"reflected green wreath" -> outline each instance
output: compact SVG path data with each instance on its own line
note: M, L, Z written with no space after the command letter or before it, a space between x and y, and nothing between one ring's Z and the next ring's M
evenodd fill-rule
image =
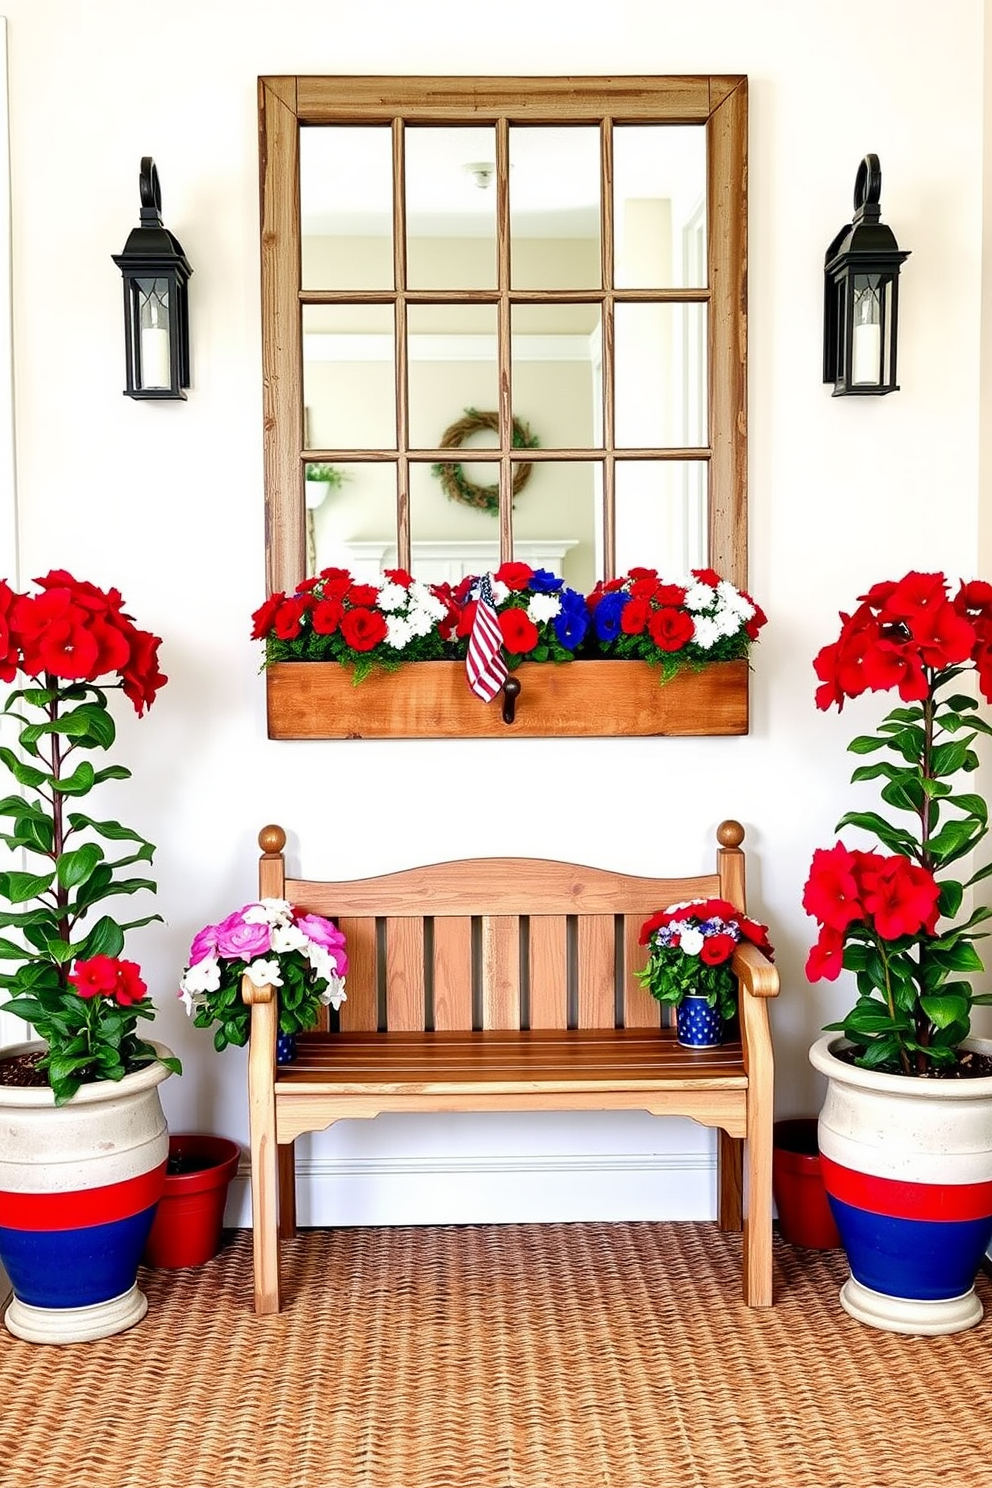
M440 462L432 466L432 472L440 481L449 498L497 516L499 508L499 483L482 486L468 480L460 463ZM464 416L445 430L438 448L448 449L461 447L466 437L482 430L489 430L499 433L499 413L466 408ZM539 439L532 432L527 424L515 418L512 427L512 447L517 448L539 448ZM512 493L515 497L526 484L533 470L532 463L520 463L513 466Z

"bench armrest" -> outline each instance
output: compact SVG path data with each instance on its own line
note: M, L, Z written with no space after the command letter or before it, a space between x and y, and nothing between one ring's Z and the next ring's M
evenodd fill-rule
M739 980L741 988L754 997L767 998L778 996L779 991L779 975L777 969L764 953L751 943L740 943L735 950L731 962L731 968Z
M242 1000L246 1005L251 1006L272 1003L275 995L275 988L270 985L257 986L248 976L244 974L241 985L241 994Z

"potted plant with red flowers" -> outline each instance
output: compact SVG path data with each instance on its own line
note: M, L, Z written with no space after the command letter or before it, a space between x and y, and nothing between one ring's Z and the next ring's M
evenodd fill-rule
M773 953L767 937L767 927L756 922L722 898L713 898L670 905L643 922L639 943L648 947L648 962L637 977L655 999L676 1009L677 1041L689 1048L715 1047L723 1042L725 1028L737 1014L737 983L731 969L731 959L740 941L750 942L772 960Z
M122 957L126 931L161 917L153 914L122 921L107 911L110 899L156 889L153 881L134 872L152 860L154 849L139 833L111 819L95 819L80 808L89 791L130 776L122 764L98 765L117 735L107 694L121 690L141 717L166 679L158 668L159 638L136 627L116 590L104 591L59 569L36 581L37 593L18 593L0 582L0 680L13 684L2 715L14 736L13 746L0 746L0 762L19 789L0 800L6 846L25 856L28 867L0 872L0 931L0 986L10 995L3 1010L23 1019L42 1041L0 1050L0 1256L15 1291L4 1321L10 1331L35 1342L73 1342L115 1334L141 1319L148 1303L136 1287L137 1266L164 1180L168 1138L157 1087L180 1064L164 1046L139 1037L138 1026L155 1015L137 964Z
M973 856L989 830L986 802L963 782L978 767L977 740L992 731L970 682L985 701L992 700L992 586L984 582L961 583L953 593L944 574L911 572L900 580L875 584L842 619L840 635L815 658L818 707L825 710L871 691L894 691L900 699L872 733L857 735L848 748L866 762L853 771L852 782L879 781L887 812L850 810L837 825L876 840L869 848L839 842L814 851L802 903L820 927L806 965L809 980L854 974L856 1000L809 1052L812 1063L827 1079L827 1096L818 1122L822 1172L852 1273L841 1294L842 1306L861 1321L883 1329L914 1334L948 1333L972 1326L983 1314L972 1284L992 1235L992 1044L970 1037L971 1009L992 997L975 989L970 979L984 968L975 945L992 910L971 900L971 891L992 873L992 864L977 866Z

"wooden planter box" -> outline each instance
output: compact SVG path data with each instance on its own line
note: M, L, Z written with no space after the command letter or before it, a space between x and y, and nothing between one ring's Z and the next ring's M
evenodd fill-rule
M486 705L469 690L463 662L412 662L391 675L377 672L355 686L352 672L336 663L277 663L266 670L268 737L275 739L597 736L693 736L742 735L748 732L748 662L718 662L698 672L687 672L663 683L657 670L640 661L578 661L562 664L523 663L512 675L522 684L512 725L502 718L502 694Z

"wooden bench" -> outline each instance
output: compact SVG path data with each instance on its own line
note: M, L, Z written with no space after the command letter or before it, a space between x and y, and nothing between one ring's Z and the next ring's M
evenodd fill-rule
M274 989L244 983L242 995L252 1010L248 1068L256 1313L279 1312L279 1239L296 1233L294 1139L345 1118L373 1117L382 1112L458 1112L633 1109L687 1117L718 1129L718 1222L726 1230L743 1226L743 1296L755 1308L772 1303L772 1191L773 1061L766 1000L778 993L777 970L753 945L739 945L732 962L740 987L740 1039L707 1051L681 1049L659 1006L634 978L647 954L637 943L644 918L673 902L717 896L745 908L744 830L731 820L719 827L716 872L683 878L652 878L532 858L478 858L404 870L347 883L286 878L283 829L270 825L261 831L260 897L275 897L335 920L346 935L350 967L338 1031L324 1029L299 1037L295 1063L276 1065L277 1002Z

